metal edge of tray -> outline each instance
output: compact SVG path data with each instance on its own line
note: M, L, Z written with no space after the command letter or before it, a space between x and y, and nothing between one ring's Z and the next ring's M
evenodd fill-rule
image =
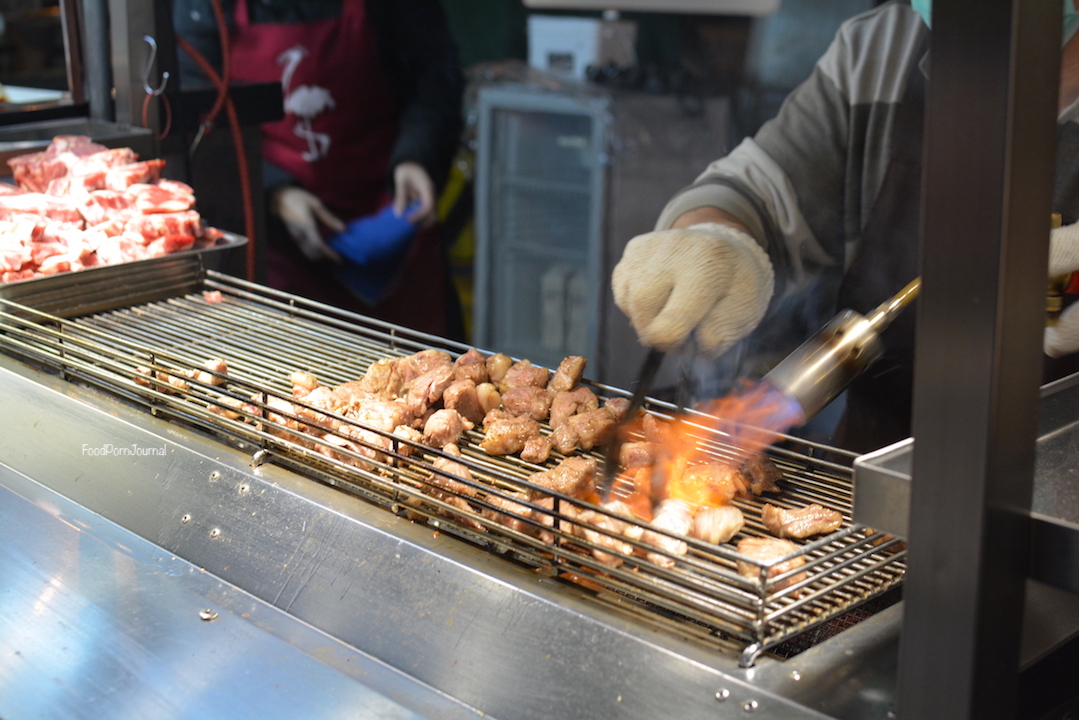
M141 304L195 291L200 285L205 272L207 259L227 251L243 247L248 241L247 237L225 232L214 246L181 251L155 258L92 268L0 285L0 299L12 301L52 315L68 318L114 309L117 305L118 285L124 289L119 295L125 304Z

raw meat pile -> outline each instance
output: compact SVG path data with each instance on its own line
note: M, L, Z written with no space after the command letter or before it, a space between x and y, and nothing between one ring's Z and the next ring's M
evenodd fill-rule
M56 136L45 151L8 159L16 185L0 183L0 284L58 273L155 257L194 247L211 247L222 235L217 229L205 227L199 214L194 210L195 200L192 189L184 183L160 178L164 160L156 159L141 161L131 148L108 149L84 136Z

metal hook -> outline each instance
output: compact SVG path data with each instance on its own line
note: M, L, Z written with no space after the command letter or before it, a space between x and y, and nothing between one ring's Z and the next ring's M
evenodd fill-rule
M170 76L168 70L162 73L160 88L152 89L149 83L152 70L156 59L157 49L157 44L155 39L148 35L144 35L142 39L150 45L150 53L144 70L143 79L144 89L147 95L157 96L161 95L164 91Z

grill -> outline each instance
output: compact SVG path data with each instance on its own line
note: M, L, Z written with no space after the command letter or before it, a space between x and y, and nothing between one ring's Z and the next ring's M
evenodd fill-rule
M851 523L852 474L849 465L805 453L829 449L786 438L767 452L784 474L781 495L735 500L747 519L742 535L768 535L759 519L763 502L794 508L816 503L843 513L844 523L836 532L798 545L806 564L786 573L771 575L771 565L739 554L731 543L717 546L684 537L689 552L673 558L673 567L651 561L645 553L666 554L660 547L619 536L635 550L624 554L594 540L611 533L597 525L591 540L573 532L575 510L598 508L530 483L528 477L561 459L556 452L544 467L512 457L491 457L477 447L482 436L474 429L461 444L463 459L368 427L372 442L357 441L359 453L295 429L316 415L334 415L293 399L288 374L298 368L312 372L327 386L358 379L375 359L436 347L458 355L468 347L351 314L207 270L198 256L149 262L136 274L115 267L8 286L0 300L0 342L7 352L46 370L126 399L159 416L197 428L251 454L253 464L272 462L364 498L411 521L420 521L450 535L587 590L594 599L718 647L735 649L748 668L764 650L782 653L813 627L849 622L856 607L900 584L904 573L905 545L897 538ZM193 379L183 391L137 373L141 366L173 377L198 368L211 356L228 360L227 386L219 387ZM690 426L699 446L715 460L736 459L736 451L706 415L694 414ZM448 475L434 464L441 456L468 466L473 479ZM222 397L249 403L236 420L220 415ZM520 498L532 488L555 497L553 509ZM650 399L645 410L669 420L676 408ZM590 383L598 396L626 396L621 389ZM440 477L450 477L471 490L454 496ZM299 408L294 416L270 405L282 399ZM597 560L594 551L619 558L619 567ZM625 516L622 520L665 535L663 530ZM221 291L223 302L208 302L203 292ZM750 578L738 571L739 562L754 569ZM550 533L539 538L530 528Z

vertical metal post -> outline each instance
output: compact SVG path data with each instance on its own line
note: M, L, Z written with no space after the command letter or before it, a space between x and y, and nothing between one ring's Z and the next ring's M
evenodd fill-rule
M154 11L155 3L136 0L108 0L108 11L111 41L111 57L113 74L115 118L117 123L135 126L142 126L141 111L144 94L144 80L145 64L149 54L149 47L142 37L148 35L153 36L155 32Z
M85 95L89 105L90 117L97 120L108 121L113 120L112 73L110 52L108 0L70 0L79 6L78 16L81 24L81 56L84 68L83 78Z
M898 706L900 718L1015 718L1022 590L1029 560L1028 516L1032 485L1047 271L1047 251L1056 141L1056 102L1059 79L1060 3L1041 0L939 0L934 6L926 121L922 260L923 288L918 307L913 417L914 451L909 563L900 654Z

